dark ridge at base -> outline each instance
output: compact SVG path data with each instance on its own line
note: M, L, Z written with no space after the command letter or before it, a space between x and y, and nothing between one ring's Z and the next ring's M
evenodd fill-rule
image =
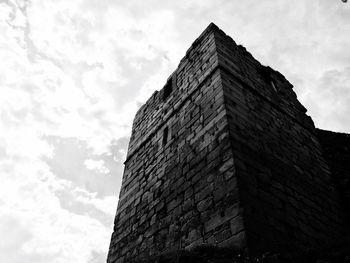
M350 263L350 253L348 249L350 246L350 242L345 243L336 247L328 248L321 251L309 250L302 253L289 253L267 252L264 253L259 256L252 257L246 252L228 248L220 248L212 246L206 246L198 247L190 251L186 251L182 250L171 253L165 254L156 258L150 258L145 260L132 262L135 263L255 263L259 262L268 263Z

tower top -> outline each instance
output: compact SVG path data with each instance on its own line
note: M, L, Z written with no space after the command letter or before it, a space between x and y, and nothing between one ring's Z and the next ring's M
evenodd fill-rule
M310 117L305 114L306 110L298 100L292 86L281 73L261 64L242 46L237 44L231 37L227 35L214 23L210 23L207 27L192 44L180 62L176 70L170 75L162 89L156 90L146 102L137 112L134 120L132 137L130 141L127 161L134 152L134 150L142 145L163 125L174 110L174 102L177 101L183 102L186 97L197 87L203 84L206 78L211 75L217 70L224 71L234 76L246 89L250 89L257 94L264 100L271 104L304 127L307 127L310 132L314 132L314 125ZM147 129L140 130L141 122L144 124L148 122Z

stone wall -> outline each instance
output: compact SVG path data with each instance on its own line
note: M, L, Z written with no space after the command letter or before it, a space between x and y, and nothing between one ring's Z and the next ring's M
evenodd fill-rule
M138 112L135 118L126 162L113 234L110 247L108 262L127 262L159 253L202 244L214 244L223 245L229 243L241 247L245 247L245 237L243 229L242 210L239 205L237 182L234 171L232 151L228 134L228 127L219 67L213 31L216 27L212 24L195 42L161 91L155 93Z
M244 209L244 219L248 243L251 252L260 252L268 250L294 250L319 247L329 245L342 237L344 228L344 216L340 206L338 193L330 180L330 172L322 154L322 150L318 141L313 123L310 117L305 114L306 110L298 101L290 83L280 73L261 65L243 48L236 45L233 40L222 32L218 32L216 40L225 100L225 107L228 112L228 120L241 204Z
M212 23L192 45L174 73L170 76L163 89L157 92L140 108L135 117L128 152L111 243L107 262L129 262L167 252L207 244L240 248L256 252L263 250L303 248L324 245L330 240L339 237L342 220L335 190L329 183L329 169L324 160L311 118L305 114L306 110L297 100L291 84L279 73L261 65L243 47L239 46Z

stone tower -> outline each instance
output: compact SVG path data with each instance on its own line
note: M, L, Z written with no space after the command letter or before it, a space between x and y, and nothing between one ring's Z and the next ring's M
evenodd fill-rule
M322 154L313 122L297 99L292 86L280 73L262 65L214 24L210 24L189 49L176 70L168 79L163 89L155 92L137 113L134 120L111 243L107 262L129 262L168 251L189 248L206 244L246 249L254 253L268 250L303 249L309 247L319 247L339 238L343 225L336 193L329 181L330 173Z

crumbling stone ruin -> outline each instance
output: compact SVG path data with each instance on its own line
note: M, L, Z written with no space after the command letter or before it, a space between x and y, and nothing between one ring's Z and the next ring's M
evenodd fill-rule
M318 138L319 133L315 128L312 120L298 100L291 84L278 72L262 65L243 47L237 44L214 24L210 24L189 49L177 68L167 81L163 89L155 92L138 111L135 117L127 156L118 206L107 262L132 262L171 251L206 245L244 249L253 253L275 250L299 250L326 246L342 239L346 230L347 220L338 191L330 179L331 173ZM350 179L349 174L346 170L342 177Z

